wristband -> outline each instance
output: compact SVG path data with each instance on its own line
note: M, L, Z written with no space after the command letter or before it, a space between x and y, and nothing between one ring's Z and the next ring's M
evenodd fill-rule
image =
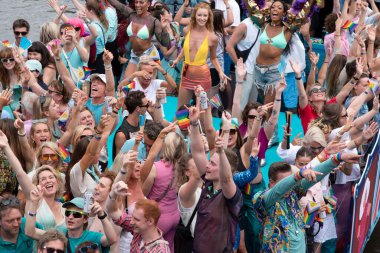
M124 175L127 174L127 171L125 171L121 169L120 168L120 172L119 170L120 174Z
M28 211L28 215L32 217L35 217L36 215L37 214L30 211Z
M55 61L61 61L61 58L55 58Z
M162 106L160 105L158 106L154 106L155 109L161 109Z
M113 110L112 113L117 114L118 114L118 110Z
M95 133L99 135L100 135L104 132L97 130L99 129L95 128Z
M296 80L301 80L303 78L301 77L295 77Z
M194 121L196 122L190 121L190 125L192 126L196 126L195 127L199 125L199 121Z
M275 101L280 101L281 103L281 99L275 99Z
M99 141L101 138L101 136L97 134L96 135L95 133L94 138Z
M111 201L115 201L116 199L117 198L112 198L110 193L108 196Z
M300 174L300 171L296 171L298 172L295 172L294 177L297 182L301 180L302 180L302 178Z
M341 157L341 153L336 154L334 157L333 155L332 161L336 163L337 165L341 163L342 162Z
M323 151L322 151L325 155L328 159L330 155L326 150L327 149L323 149Z
M304 178L303 173L306 169L306 167L301 168L299 171L299 175L300 173L301 178Z
M21 134L20 131L17 131L17 134L22 137L26 136L26 133L25 130L23 134Z
M98 219L102 220L106 218L107 217L107 213L105 211L104 214L101 216L98 215Z
M166 76L167 75L167 71L166 70L164 74L163 72L163 76Z

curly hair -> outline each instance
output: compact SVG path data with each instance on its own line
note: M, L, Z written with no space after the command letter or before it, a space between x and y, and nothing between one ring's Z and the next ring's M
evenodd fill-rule
M330 13L332 14L327 15L325 19L325 28L328 33L334 33L336 28L336 27L335 23L338 17L339 16L335 13Z

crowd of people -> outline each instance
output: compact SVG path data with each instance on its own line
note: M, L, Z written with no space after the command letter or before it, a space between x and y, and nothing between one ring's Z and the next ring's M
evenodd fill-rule
M380 122L379 106L380 46L380 13L375 0L297 0L293 1L271 0L244 1L234 0L137 0L129 2L114 0L64 1L46 0L57 17L42 24L39 31L32 30L26 18L13 20L14 39L4 37L0 52L0 252L77 253L121 252L142 253L232 252L243 253L270 252L345 252L349 251L352 214L352 189L361 176L365 153L369 151L371 140L376 139ZM313 38L323 26L324 54L315 53ZM267 153L270 148L275 149L282 161L274 163ZM176 117L172 119L165 115L164 107L176 107ZM39 41L29 41L28 36L39 33ZM286 114L286 123L279 123L280 114ZM215 127L213 120L221 117L221 126ZM76 16L66 12L68 7L76 9ZM267 163L270 168L265 176L261 170ZM299 117L301 124L292 123L291 117ZM328 15L322 15L325 9L331 10ZM283 139L279 140L279 131L283 131ZM293 130L300 129L301 137Z

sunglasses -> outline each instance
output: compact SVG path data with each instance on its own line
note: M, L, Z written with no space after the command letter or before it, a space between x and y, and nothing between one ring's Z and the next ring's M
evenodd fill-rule
M149 107L149 103L145 104L147 105L141 105L138 107L143 107L148 108Z
M98 245L97 244L93 244L91 245L84 246L80 248L79 249L79 253L87 253L89 249L96 250L98 249Z
M40 72L37 70L31 70L30 72L39 74Z
M55 162L59 160L59 158L57 154L42 154L40 157L42 161L48 161L50 158L50 160Z
M13 205L19 205L20 203L18 199L16 198L11 198L9 199L5 199L0 202L0 205L4 207L4 206Z
M44 246L43 249L46 249L46 252L49 253L64 253L65 251L60 249L56 249L51 247Z
M57 91L55 91L48 89L48 94L50 94L57 93L55 94L61 95L61 92Z
M28 34L28 32L26 32L14 31L14 34L18 36L20 35L20 34L24 36Z
M324 147L322 146L318 146L320 147L310 147L311 149L316 151L324 149Z
M247 115L248 119L254 119L258 117L257 115L248 115L248 117Z
M230 129L230 135L234 135L238 132L237 131L236 129Z
M81 135L80 138L80 140L86 138L88 138L90 140L95 136L93 135Z
M4 63L10 63L15 61L15 59L13 58L1 58L1 62Z
M344 115L341 115L342 118L347 117L348 117L347 111Z
M75 31L80 31L82 29L79 27L75 27L75 29L74 27Z
M309 95L313 94L311 93L326 92L326 89L323 87L319 88L314 88L309 91Z
M65 212L65 216L68 217L70 217L70 215L73 215L74 218L80 218L84 216L86 214L83 212L70 210L66 210Z

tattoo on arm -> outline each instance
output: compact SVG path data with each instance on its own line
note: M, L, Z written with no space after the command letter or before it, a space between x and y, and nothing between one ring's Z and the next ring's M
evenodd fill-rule
M272 110L272 114L274 117L277 113L277 110Z

